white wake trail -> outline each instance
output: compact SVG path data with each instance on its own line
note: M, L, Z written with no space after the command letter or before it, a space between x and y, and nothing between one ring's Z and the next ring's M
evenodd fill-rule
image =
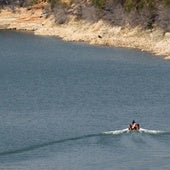
M140 128L140 129L139 133L140 132L151 134L156 134L165 133L165 131L156 130L152 130Z
M111 131L103 132L103 134L110 134L117 135L125 133L132 133L130 132L134 133L138 133L153 134L158 134L165 133L165 131L155 130L151 130L140 128L140 130L138 131L129 131L127 127L126 129L119 130L115 130Z
M120 134L128 132L128 128L120 130L109 131L107 132L103 132L103 134Z

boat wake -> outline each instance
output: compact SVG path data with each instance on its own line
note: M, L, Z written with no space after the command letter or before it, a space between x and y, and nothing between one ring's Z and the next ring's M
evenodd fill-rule
M103 132L103 134L111 134L116 135L126 133L130 132L129 131L127 127L126 129L118 130L111 131Z
M141 128L139 132L143 133L152 134L163 134L168 132L157 130L150 130Z
M110 134L117 135L125 133L133 133L131 132L135 133L139 133L152 134L160 134L167 133L165 131L155 130L151 130L140 128L140 130L138 131L129 131L127 127L126 129L118 130L111 131L103 132L103 134Z
M64 143L66 142L79 140L87 138L97 137L101 137L107 135L116 135L136 133L151 134L170 134L170 132L168 132L157 130L150 130L141 128L139 131L129 131L127 127L126 129L118 130L109 131L96 134L92 134L80 136L69 138L53 141L50 141L46 143L37 144L29 146L14 150L10 150L2 152L0 152L0 157L2 156L14 154L18 154L21 153L38 149L52 145L55 145L60 143Z

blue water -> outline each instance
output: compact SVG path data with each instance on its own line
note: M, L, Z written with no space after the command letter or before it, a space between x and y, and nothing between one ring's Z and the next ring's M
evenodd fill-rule
M41 37L26 33L4 31L0 31L0 169L5 170L104 170L123 169L164 170L170 170L170 109L170 62L166 61L161 58L138 50L119 48L112 48L92 46L82 43L67 43L52 37ZM138 133L129 133L126 129L129 123L134 119L141 124L143 131Z

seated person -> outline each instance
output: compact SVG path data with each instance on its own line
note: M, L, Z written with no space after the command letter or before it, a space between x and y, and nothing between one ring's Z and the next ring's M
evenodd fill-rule
M139 124L137 123L133 120L131 124L129 125L128 130L137 130L137 132L140 128Z

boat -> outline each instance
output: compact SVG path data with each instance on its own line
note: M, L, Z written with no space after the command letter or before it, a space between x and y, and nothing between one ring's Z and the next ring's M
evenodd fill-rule
M133 122L129 125L128 130L131 131L139 131L140 129L140 125L134 121L131 121Z

